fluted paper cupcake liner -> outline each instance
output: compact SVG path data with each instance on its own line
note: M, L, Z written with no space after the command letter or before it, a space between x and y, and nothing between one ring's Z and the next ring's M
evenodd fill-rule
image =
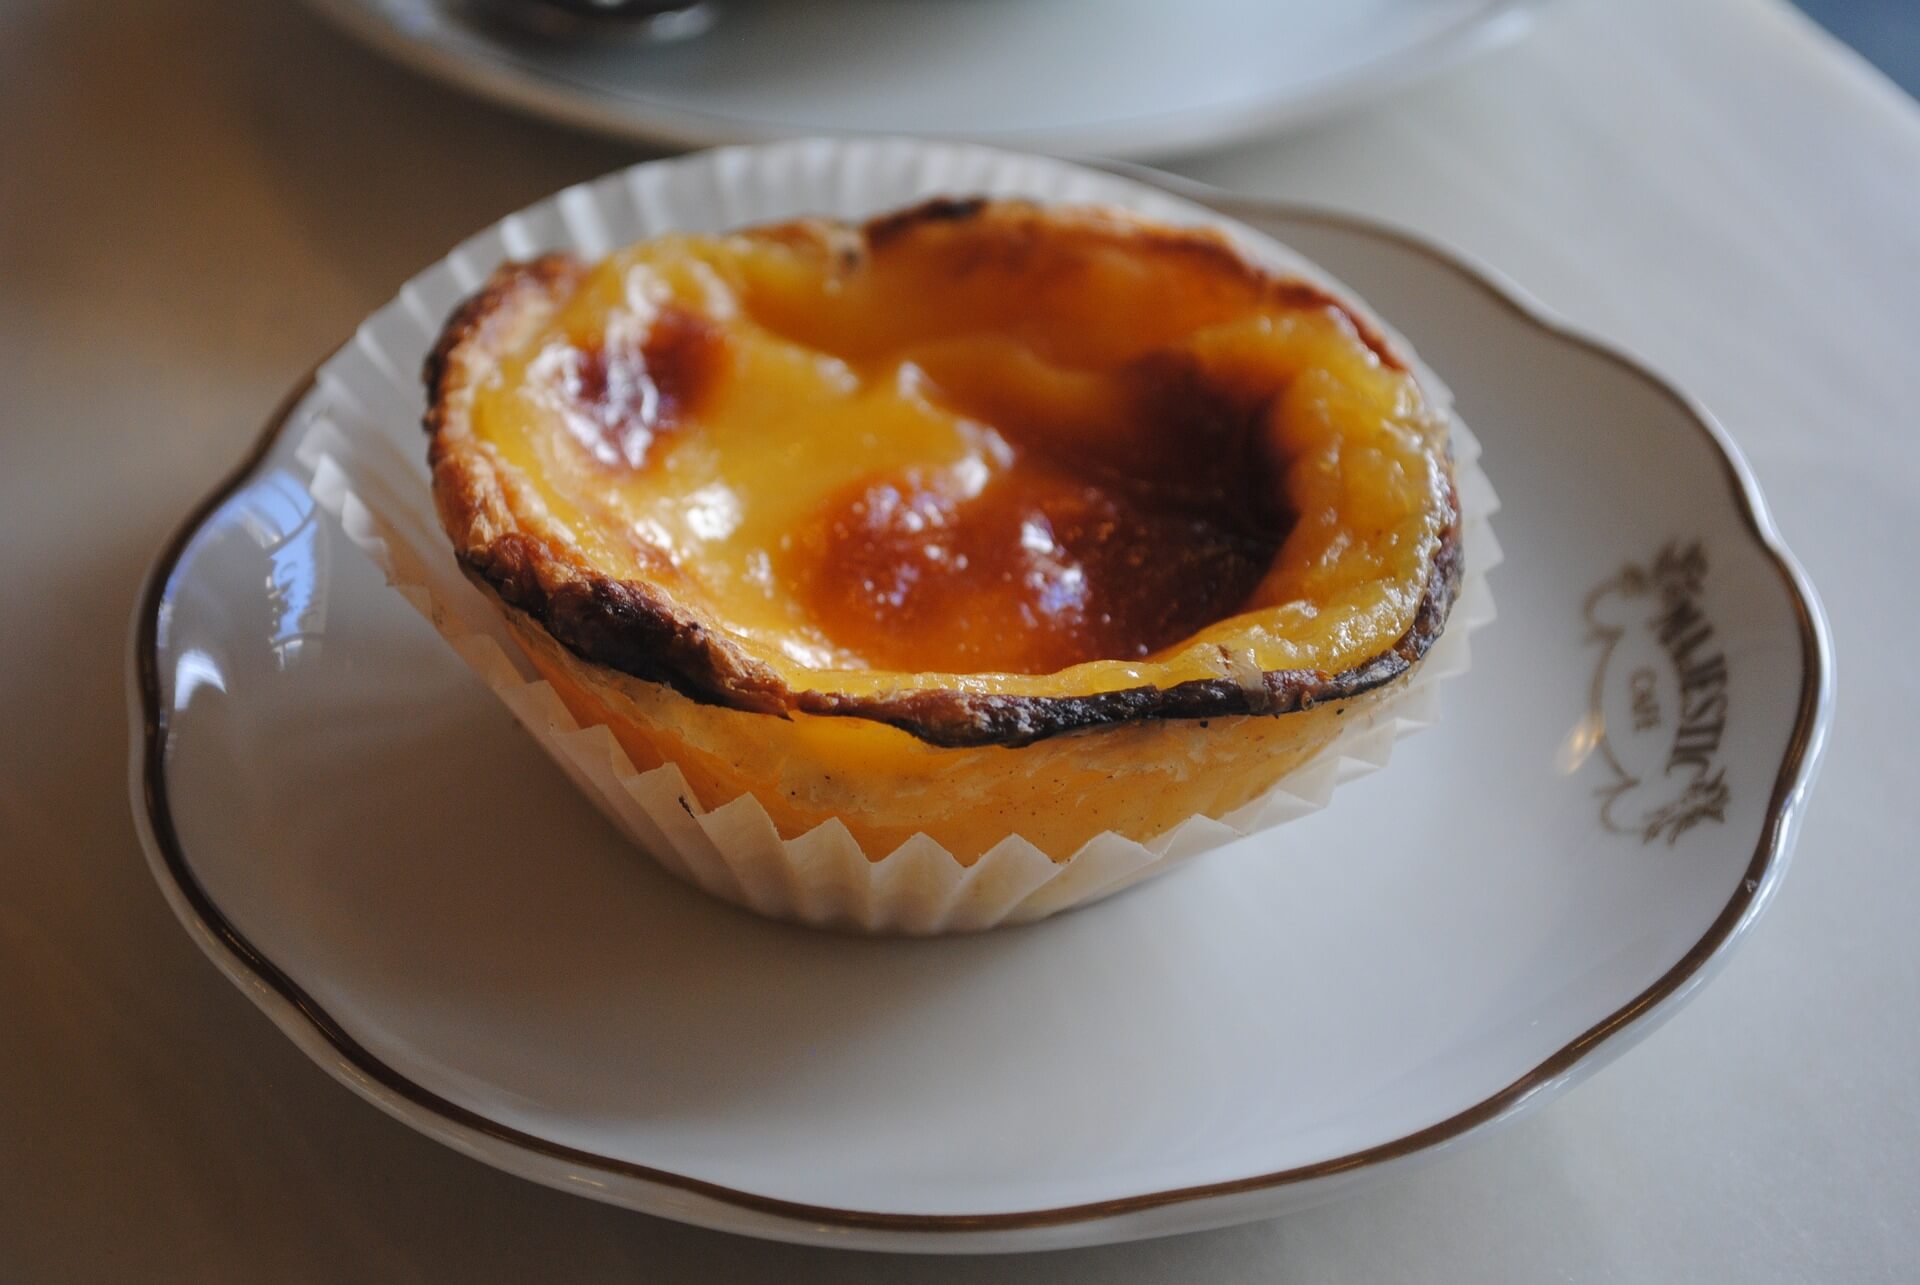
M1501 557L1487 520L1498 503L1478 460L1478 443L1456 417L1451 427L1468 574L1442 637L1408 679L1356 716L1324 751L1255 800L1221 817L1195 815L1144 844L1109 831L1070 853L1045 853L1016 833L966 865L923 833L889 853L864 851L839 819L784 838L751 793L704 810L674 764L638 771L605 727L581 727L534 669L493 605L459 572L435 514L424 458L420 364L451 310L503 260L564 248L594 258L630 241L672 230L717 231L809 213L856 219L938 194L1020 195L1043 201L1117 205L1169 223L1221 227L1256 260L1353 297L1298 255L1211 211L1141 184L1054 161L972 146L892 140L805 140L648 163L560 193L488 229L418 276L319 371L315 408L300 449L314 496L626 837L676 874L715 895L771 917L862 931L931 934L1031 921L1113 893L1210 850L1325 807L1336 785L1384 766L1397 738L1437 720L1439 681L1467 670L1470 632L1494 617L1486 573ZM1445 406L1448 394L1431 373L1415 365L1433 400Z

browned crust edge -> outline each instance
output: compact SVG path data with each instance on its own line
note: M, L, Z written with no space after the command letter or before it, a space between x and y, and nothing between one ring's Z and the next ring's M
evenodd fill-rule
M1457 494L1448 486L1449 516L1413 624L1390 648L1342 672L1304 669L1265 671L1257 684L1225 677L1070 696L998 694L930 689L862 696L795 689L725 635L645 583L605 576L567 549L520 527L489 453L472 439L469 416L471 389L490 364L577 282L588 268L572 255L550 254L530 261L504 263L476 294L456 308L423 366L435 504L463 568L584 660L640 679L664 684L696 701L782 717L795 713L864 718L893 726L937 747L1020 746L1067 732L1153 720L1284 714L1355 697L1393 682L1417 664L1442 633L1462 580L1464 558ZM1157 248L1201 254L1217 266L1258 277L1311 305L1337 308L1384 361L1403 370L1406 365L1378 332L1334 297L1307 282L1276 280L1211 231L1131 224ZM941 198L871 220L858 231L869 245L896 238L916 223L968 221L1033 210L1022 202ZM818 237L834 226L803 221L758 231L763 235Z

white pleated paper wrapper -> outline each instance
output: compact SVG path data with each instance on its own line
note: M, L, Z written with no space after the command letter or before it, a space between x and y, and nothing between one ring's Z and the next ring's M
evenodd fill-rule
M490 603L460 574L434 510L425 461L421 364L450 312L502 261L562 248L595 259L629 242L670 231L716 232L810 213L858 220L936 195L997 195L1120 206L1168 223L1222 227L1252 257L1350 300L1407 354L1408 346L1324 273L1290 250L1206 208L1129 180L1050 160L967 145L907 140L814 140L709 151L683 159L645 163L560 193L488 228L414 279L321 368L300 453L314 496L627 838L676 874L717 896L770 917L858 931L921 934L972 931L1037 919L1106 896L1222 845L1323 808L1336 785L1383 767L1397 738L1437 720L1439 682L1469 667L1468 635L1495 614L1485 574L1501 557L1487 521L1498 503L1478 460L1479 444L1455 417L1453 438L1468 574L1443 636L1400 690L1345 727L1329 748L1259 798L1224 817L1195 816L1146 844L1106 832L1059 862L1015 834L966 867L925 834L889 853L866 853L837 819L785 840L751 794L703 811L673 764L639 772L604 726L581 728L530 664ZM1444 386L1416 361L1416 370L1437 404L1451 402Z

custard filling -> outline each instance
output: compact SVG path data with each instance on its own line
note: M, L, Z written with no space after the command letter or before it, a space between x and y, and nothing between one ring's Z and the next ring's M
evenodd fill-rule
M1012 694L1099 690L1294 667L1336 672L1387 649L1413 622L1448 515L1444 425L1409 375L1378 354L1343 309L1314 290L1241 271L1194 270L1210 247L1174 244L1141 254L1130 224L1118 220L1015 243L970 237L966 224L927 223L864 243L770 234L660 238L617 253L591 269L546 321L504 356L475 389L471 421L523 523L614 577L646 583L722 630L796 688L856 693L944 686Z

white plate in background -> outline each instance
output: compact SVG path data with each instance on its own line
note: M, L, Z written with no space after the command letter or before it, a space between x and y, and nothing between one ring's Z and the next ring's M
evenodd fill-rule
M715 20L704 33L684 39L643 44L619 39L556 42L476 19L464 0L309 0L314 7L371 47L451 84L560 121L659 145L698 146L827 133L892 133L973 140L1055 154L1151 157L1199 150L1300 123L1430 73L1523 33L1539 0L966 0L709 0Z

